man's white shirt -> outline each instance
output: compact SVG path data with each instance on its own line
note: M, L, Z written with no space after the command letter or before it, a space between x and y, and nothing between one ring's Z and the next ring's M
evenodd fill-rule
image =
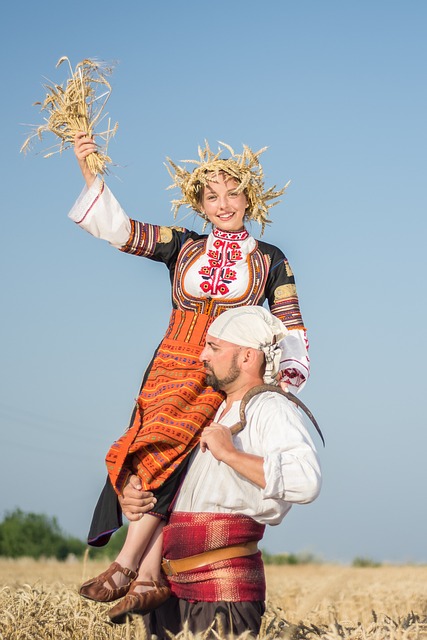
M284 397L274 392L264 392L254 397L246 407L247 424L245 428L232 439L236 448L245 452L263 457L266 487L262 489L235 471L225 463L219 461L208 451L203 453L199 448L193 453L186 476L174 505L174 511L189 512L233 513L246 515L263 524L275 525L280 523L294 503L309 503L317 497L321 486L321 470L315 447L303 423L300 411ZM230 427L239 421L240 401L235 401L228 413L219 421L222 425ZM224 404L218 410L215 422L221 414Z

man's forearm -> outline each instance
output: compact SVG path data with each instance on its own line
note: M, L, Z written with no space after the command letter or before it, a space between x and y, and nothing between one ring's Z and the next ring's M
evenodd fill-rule
M235 471L264 490L266 483L263 466L264 461L263 457L247 453L234 449L234 451L229 451L221 460Z

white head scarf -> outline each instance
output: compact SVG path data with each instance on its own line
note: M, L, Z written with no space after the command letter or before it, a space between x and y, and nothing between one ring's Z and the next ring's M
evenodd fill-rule
M263 380L267 384L276 384L276 377L279 370L281 355L281 350L279 343L288 331L284 324L263 307L256 306L234 308L226 311L216 318L209 328L208 333L213 337L241 346L248 347L263 351L266 363L266 367Z

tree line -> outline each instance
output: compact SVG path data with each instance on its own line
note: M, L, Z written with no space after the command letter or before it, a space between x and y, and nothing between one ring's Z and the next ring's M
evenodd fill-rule
M49 517L43 514L25 513L18 508L11 512L7 512L3 520L0 524L0 556L11 558L28 557L37 559L44 558L54 558L64 561L70 556L82 557L88 547L86 542L64 533L61 529L55 517ZM321 561L312 554L308 553L298 554L289 553L281 554L271 554L262 549L263 560L265 564L283 565L306 564L320 563ZM127 530L126 524L114 534L107 545L101 548L90 547L90 554L93 559L103 557L111 559L115 558L123 545ZM382 565L369 558L358 557L353 560L353 566L360 567L375 567Z
M27 557L38 559L45 557L65 560L71 555L79 557L83 555L88 545L78 538L68 535L62 531L56 518L42 514L26 513L18 508L11 512L7 512L3 520L0 524L0 556L12 558ZM123 543L127 528L123 527L111 540L106 547L90 550L93 558L102 556L113 557L117 554Z
M60 527L56 518L42 514L26 513L18 508L11 512L7 512L3 520L0 524L0 556L11 558L28 557L37 559L44 558L54 558L64 561L71 555L78 557L82 557L88 547L85 542L75 537L65 534ZM114 534L107 545L101 548L90 548L90 554L93 559L101 557L112 558L116 557L123 544L127 530L126 524ZM272 555L263 550L263 558L266 564L296 564L309 562L313 560L312 556L308 557L291 554Z

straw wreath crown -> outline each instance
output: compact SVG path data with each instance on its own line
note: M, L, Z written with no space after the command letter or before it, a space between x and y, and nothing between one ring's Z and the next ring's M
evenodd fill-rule
M265 190L263 170L258 157L268 148L265 147L254 153L247 145L243 145L243 150L241 154L235 153L232 147L223 142L219 142L220 146L216 154L211 150L206 139L204 148L198 147L199 160L182 160L181 162L187 164L194 164L195 168L190 172L184 167L177 165L168 157L166 167L173 181L167 189L179 188L182 194L182 198L172 200L172 208L175 218L180 207L184 205L195 210L207 223L207 219L201 210L201 197L203 188L210 182L214 182L219 173L223 172L237 180L239 184L236 190L239 193L244 191L248 201L247 218L258 222L262 228L261 234L263 233L266 225L271 223L268 210L280 201L270 202L283 194L288 186L289 182L281 189L276 191L274 186ZM225 149L230 157L221 158Z

